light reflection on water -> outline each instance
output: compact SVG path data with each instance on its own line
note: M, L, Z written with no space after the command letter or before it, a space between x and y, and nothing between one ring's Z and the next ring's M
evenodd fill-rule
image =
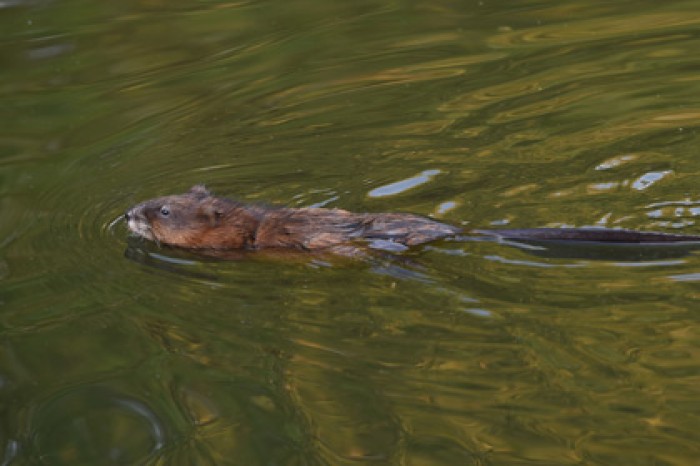
M698 458L696 289L698 256L693 248L631 248L501 243L468 236L395 254L381 250L366 260L286 255L242 255L229 262L128 239L121 216L135 202L206 183L217 193L255 202L439 215L443 221L472 227L590 225L691 232L697 216L698 142L697 5L691 2L410 4L305 0L301 2L155 3L0 2L3 66L0 145L0 456L6 464L357 464L690 464Z
M440 170L425 170L418 175L386 185L375 188L368 193L368 197L381 197L397 195L431 181L436 176L440 174Z

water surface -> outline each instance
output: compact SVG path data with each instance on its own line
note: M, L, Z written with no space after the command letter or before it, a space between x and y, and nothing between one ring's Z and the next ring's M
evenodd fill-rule
M695 251L604 248L528 249L495 242L448 241L364 261L290 257L218 261L133 240L116 219L133 203L205 183L218 194L273 204L419 213L469 227L606 226L698 234L700 86L700 8L696 2L406 1L110 2L10 0L0 6L0 464L339 465L345 464L482 465L621 464L688 465L700 456L698 256Z

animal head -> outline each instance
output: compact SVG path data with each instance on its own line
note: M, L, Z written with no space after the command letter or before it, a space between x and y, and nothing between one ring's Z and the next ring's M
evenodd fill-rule
M162 197L149 200L139 204L128 210L125 215L130 230L140 236L160 243L188 247L208 247L203 241L220 223L231 202L214 197L204 185L195 185L187 193Z

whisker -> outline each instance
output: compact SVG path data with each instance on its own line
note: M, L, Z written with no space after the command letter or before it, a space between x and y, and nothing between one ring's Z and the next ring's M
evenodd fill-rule
M161 243L155 234L151 225L148 225L147 229L149 232L153 240L159 248L162 248Z
M121 215L117 217L107 225L107 230L112 231L115 225L121 221L125 220L125 216Z

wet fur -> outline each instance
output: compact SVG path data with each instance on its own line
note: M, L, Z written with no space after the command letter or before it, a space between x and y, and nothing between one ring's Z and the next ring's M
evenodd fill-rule
M125 216L130 230L139 236L164 244L191 249L219 251L273 249L324 251L354 256L360 252L355 243L383 241L387 245L412 246L464 233L461 228L416 215L400 213L354 213L340 209L310 208L281 208L244 204L230 199L213 196L204 186L198 185L185 194L162 197L141 203L128 211ZM551 242L583 242L640 244L699 243L700 236L614 229L558 228L476 230L471 233L518 241Z
M216 197L202 186L195 186L188 193L149 200L130 209L126 215L129 227L136 234L163 244L194 249L262 249L273 248L296 249L313 251L339 247L358 241L385 240L407 246L411 246L458 234L462 229L413 214L387 213L354 213L340 209L308 208L278 208L243 204L229 199ZM167 209L167 215L163 215L163 208Z

